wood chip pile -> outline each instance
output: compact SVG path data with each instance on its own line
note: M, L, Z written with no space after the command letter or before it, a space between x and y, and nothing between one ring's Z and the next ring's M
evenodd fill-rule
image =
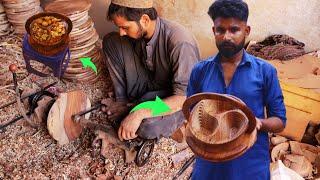
M278 160L282 160L285 166L295 171L302 177L306 179L310 179L319 178L320 176L320 147L311 145L310 144L302 143L296 141L292 141L284 137L280 136L275 136L270 138L271 144L271 159L274 164Z

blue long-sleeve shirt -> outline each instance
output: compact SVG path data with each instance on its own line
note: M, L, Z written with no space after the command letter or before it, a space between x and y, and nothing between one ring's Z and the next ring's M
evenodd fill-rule
M277 75L276 69L268 63L247 53L244 51L243 57L234 74L230 83L227 87L224 81L223 70L220 61L220 56L219 54L197 64L194 68L191 74L187 90L187 96L202 92L210 92L233 95L241 99L252 111L257 118L265 118L264 110L266 107L267 113L267 117L278 117L286 124L286 112L282 92ZM215 163L199 158L196 159L192 179L207 180L205 179L220 180L270 180L269 162L270 164L268 134L265 132L258 132L256 143L243 155L233 160L220 163Z

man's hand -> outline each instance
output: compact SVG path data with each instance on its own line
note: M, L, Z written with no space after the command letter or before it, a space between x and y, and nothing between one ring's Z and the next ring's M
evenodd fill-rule
M281 119L277 117L270 117L266 119L260 119L256 118L256 129L260 131L275 133L278 133L282 131L285 127Z
M126 140L133 139L137 137L136 132L138 129L141 123L144 118L151 117L150 112L149 110L140 110L129 114L121 123L120 127L118 131L118 136L121 141Z
M258 118L256 118L256 129L259 130L261 129L262 125L262 123L260 119Z
M107 113L109 121L113 121L117 119L122 116L127 115L125 114L129 113L130 107L133 106L129 103L125 101L121 102L119 101L115 101L115 99L111 97L102 100L101 103L105 105L102 109L103 112Z

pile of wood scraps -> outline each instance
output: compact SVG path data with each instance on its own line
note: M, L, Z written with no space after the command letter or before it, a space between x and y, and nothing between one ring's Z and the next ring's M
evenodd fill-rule
M320 160L320 147L298 142L296 141L291 141L284 137L279 136L275 136L270 139L272 144L271 159L273 163L281 159L285 166L295 171L301 176L306 179L318 178L320 175L319 168L320 168L319 164Z
M69 63L68 67L63 77L64 79L75 82L95 82L99 77L102 66L100 47L98 45L99 36L95 29L93 19L87 14L91 6L91 0L63 0L61 1L56 1L49 3L45 6L45 12L55 12L63 14L70 18L73 24L73 28L70 34L70 41L71 59ZM97 75L93 70L89 69L83 69L83 66L79 59L83 57L89 57L94 64L97 68ZM65 5L68 4L68 6Z
M1 1L0 4L0 36L7 35L10 31L10 23L8 21L7 17L5 13L4 7L3 6Z
M16 34L22 35L26 32L25 29L25 23L28 18L40 12L41 12L40 1L41 0L2 0L3 5L5 9L5 11L9 21L13 26Z
M272 35L260 42L250 41L249 44L247 48L247 52L261 58L269 60L277 59L284 60L288 60L301 56L305 54L305 52L304 48L305 44L295 39L294 38L284 34L281 34L277 35Z

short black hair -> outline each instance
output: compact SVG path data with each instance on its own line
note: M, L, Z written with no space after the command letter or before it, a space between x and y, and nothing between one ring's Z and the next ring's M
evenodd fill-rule
M216 0L210 7L208 13L211 18L213 21L217 18L219 17L226 18L236 18L242 21L247 22L249 13L249 11L247 3L242 0Z
M108 20L112 20L114 16L119 16L124 17L129 21L134 21L138 22L141 18L143 14L145 14L149 16L151 20L156 20L158 16L156 9L152 7L153 8L131 8L118 5L111 3L108 10L107 17Z

